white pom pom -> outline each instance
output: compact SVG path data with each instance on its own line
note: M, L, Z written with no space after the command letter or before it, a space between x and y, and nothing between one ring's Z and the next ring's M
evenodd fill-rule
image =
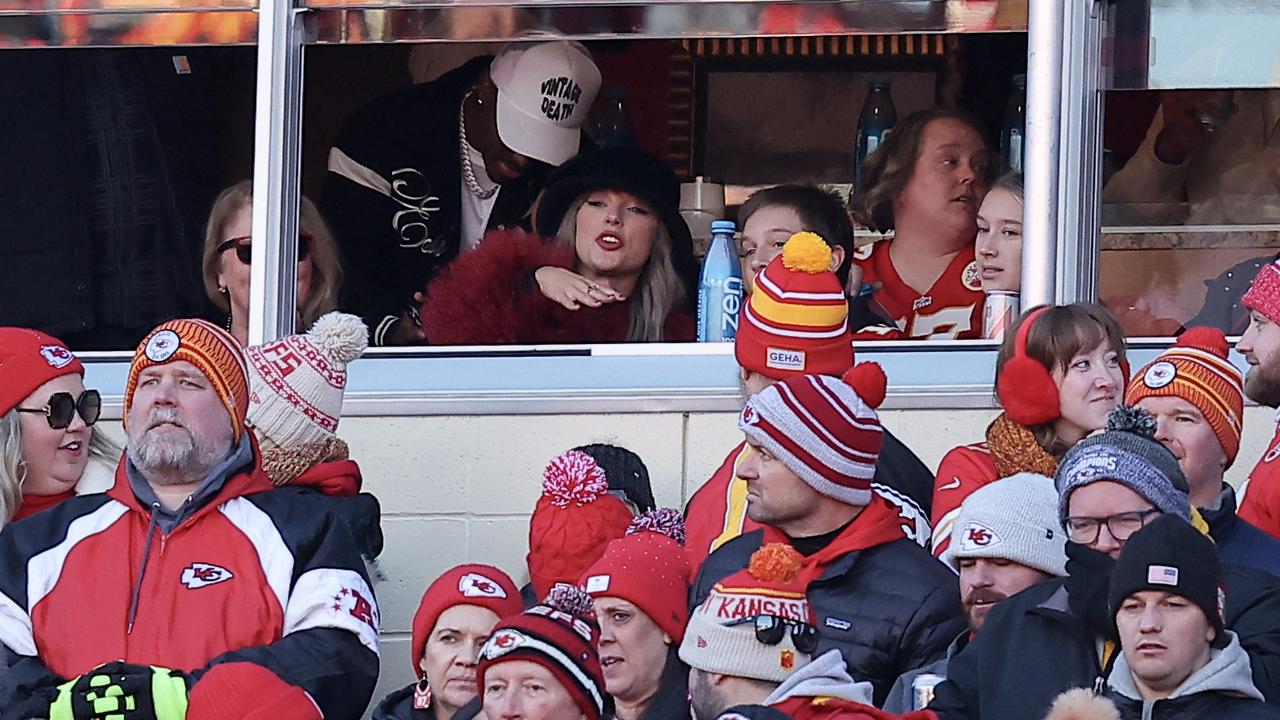
M361 319L354 315L333 311L319 318L308 332L307 337L314 346L331 361L341 364L347 364L360 356L368 346L368 334L367 327Z

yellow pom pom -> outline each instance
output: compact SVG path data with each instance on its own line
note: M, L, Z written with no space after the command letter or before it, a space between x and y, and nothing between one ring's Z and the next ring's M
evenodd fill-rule
M800 232L792 235L784 246L782 254L783 265L789 270L813 274L828 270L830 266L832 257L831 249L821 236L811 232Z
M797 576L802 567L804 558L799 552L789 545L781 543L769 543L756 550L750 558L748 568L749 574L758 580L772 582L789 582Z

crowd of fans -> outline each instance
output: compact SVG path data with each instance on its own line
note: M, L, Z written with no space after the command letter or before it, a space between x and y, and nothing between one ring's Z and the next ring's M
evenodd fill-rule
M102 403L68 345L36 329L0 329L0 719L357 719L372 707L375 720L859 718L865 719L1280 718L1280 432L1238 493L1222 478L1239 454L1245 398L1280 407L1280 263L1265 267L1243 298L1251 320L1237 347L1252 367L1246 376L1232 366L1221 330L1192 327L1150 364L1131 373L1123 331L1104 307L1088 304L1034 307L1016 320L999 349L993 385L1002 408L981 442L953 449L934 474L879 419L888 381L878 364L854 362L859 337L967 335L981 328L982 290L1017 288L1018 179L996 179L979 135L962 116L936 110L907 119L867 165L873 186L853 203L860 222L896 235L859 256L846 210L828 193L801 186L765 189L743 207L743 244L753 279L734 346L743 389L742 441L682 510L656 506L642 459L619 447L583 445L550 460L530 523L525 586L491 564L454 566L426 587L412 625L413 685L374 699L379 667L379 507L337 433L348 365L373 342L541 342L687 339L694 262L672 172L634 148L579 153L579 128L600 76L579 46L553 42L502 52L369 109L351 127L378 128L386 113L418 106L443 127L427 148L352 130L329 157L338 185L325 199L338 239L305 201L298 245L298 334L246 348L250 187L242 183L220 196L209 223L204 266L207 292L228 311L225 328L201 318L165 321L137 345L124 390L124 449L94 431ZM359 317L337 312L338 246L377 247L349 269L382 277ZM358 236L344 207L381 217ZM530 214L534 233L497 225ZM455 130L463 151L448 155Z

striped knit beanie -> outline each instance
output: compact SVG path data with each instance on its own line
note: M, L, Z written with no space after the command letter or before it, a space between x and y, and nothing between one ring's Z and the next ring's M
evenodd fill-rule
M778 380L803 374L839 375L853 365L852 335L849 330L847 301L840 281L830 269L832 250L822 238L810 231L791 235L782 251L755 279L755 290L742 310L742 318L735 341L735 355L741 367Z
M842 378L819 375L800 375L773 385L749 399L740 416L739 427L747 437L756 441L781 460L793 472L818 492L850 505L865 506L872 500L871 485L883 439L883 430L874 408L884 400L886 378L882 370L876 363L862 363L846 372Z
M1220 442L1230 467L1239 451L1242 428L1244 398L1242 372L1227 360L1229 347L1224 333L1215 327L1195 327L1184 332L1174 345L1141 370L1129 384L1124 401L1126 405L1137 405L1141 399L1152 397L1176 397L1186 400L1201 412Z
M1258 272L1249 289L1242 298L1242 303L1246 309L1257 310L1273 322L1280 323L1280 262L1272 262L1265 266Z
M248 405L248 385L245 355L238 341L226 331L209 322L198 319L177 319L163 323L151 331L138 346L131 364L124 392L124 415L126 423L130 411L139 373L147 368L175 361L188 361L207 377L228 411L233 429L233 441L238 443L242 437Z
M715 584L704 602L692 613L679 650L679 658L690 666L702 671L771 682L783 682L796 670L811 662L811 656L798 650L789 631L775 646L762 643L756 637L754 617L772 616L797 623L813 624L813 614L806 598L806 589L798 577L805 560L793 547L782 543L769 543L754 552L747 567Z
M573 699L580 711L590 720L600 720L610 708L598 651L600 632L593 615L591 598L580 588L572 586L559 586L543 602L518 615L505 618L495 627L480 651L476 674L479 694L483 700L486 687L485 677L490 668L500 663L516 660L533 662L550 672Z

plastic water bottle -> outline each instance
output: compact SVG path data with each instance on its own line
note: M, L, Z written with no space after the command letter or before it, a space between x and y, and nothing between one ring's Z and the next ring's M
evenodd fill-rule
M857 145L855 153L855 185L860 187L862 168L867 157L876 150L897 122L896 109L891 96L891 84L887 75L872 75L867 96L864 101L857 129Z
M729 342L735 340L743 298L743 278L734 236L735 224L727 220L716 220L711 223L712 236L711 243L703 264L700 277L697 314L699 342Z
M593 119L590 135L601 148L630 146L635 144L633 128L626 107L626 91L623 87L611 86L603 89L599 113Z
M1023 172L1023 163L1025 155L1024 143L1026 115L1025 109L1026 99L1026 74L1016 74L1013 79L1013 91L1006 109L1000 136L1000 148L1002 156L1010 169L1016 172Z

